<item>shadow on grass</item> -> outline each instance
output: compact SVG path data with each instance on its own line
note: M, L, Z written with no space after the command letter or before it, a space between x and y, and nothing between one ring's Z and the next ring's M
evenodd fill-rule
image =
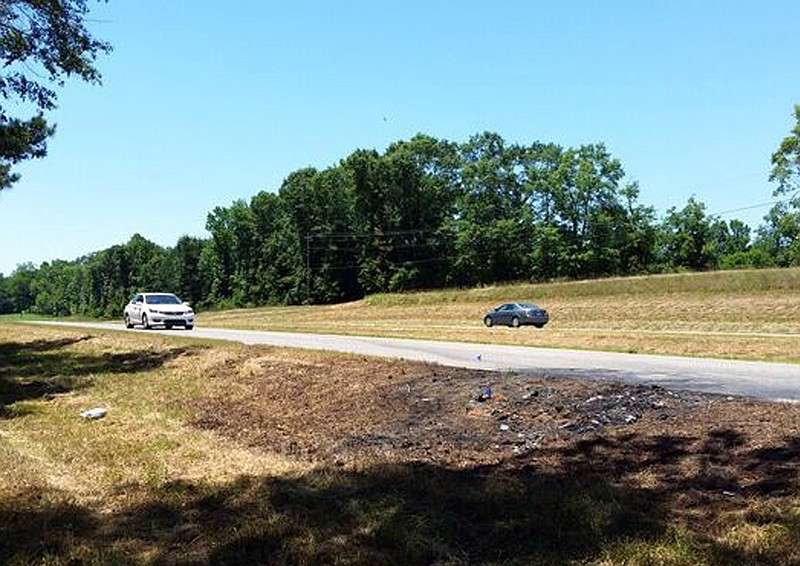
M648 538L661 533L661 519L646 494L612 485L596 477L567 477L536 473L532 470L449 470L432 465L410 464L373 467L362 472L320 471L297 478L243 478L222 488L175 482L152 494L149 502L123 511L114 516L98 516L70 505L41 509L0 507L0 560L34 562L58 556L62 561L96 559L96 548L115 549L116 556L105 555L106 561L122 563L133 558L125 549L146 548L152 564L436 564L559 563L596 554L605 542L627 538Z
M632 434L609 438L601 437L580 441L573 446L560 450L558 455L561 465L577 471L594 471L608 477L622 478L643 472L647 472L657 478L660 486L674 493L688 493L694 490L751 497L766 496L770 497L793 496L800 494L800 437L786 437L782 445L744 449L748 439L741 431L725 428L711 430L698 444L696 437L656 436L641 438ZM682 467L691 458L692 466L687 470Z
M140 502L111 514L100 514L68 503L47 504L60 498L57 494L31 494L0 503L0 561L26 563L183 564L188 565L281 564L423 565L432 564L573 564L594 561L637 564L780 565L797 564L797 554L781 545L751 547L724 544L706 535L723 512L752 505L752 498L769 501L765 493L739 494L735 500L692 474L669 473L688 453L682 439L665 437L656 440L630 437L623 441L575 449L552 449L541 455L566 463L562 468L540 468L535 461L514 468L507 465L460 470L419 463L377 465L358 471L330 467L296 477L244 477L223 486L178 481L145 493L138 485L119 488ZM663 545L675 537L669 526L680 515L691 517L689 541L692 553L684 560L630 558L620 548ZM789 438L773 454L752 450L739 462L732 463L731 473L744 476L754 464L766 476L783 473L775 460L788 467L800 438ZM800 537L800 510L775 504L748 515L750 524L772 524L783 530L790 545ZM663 478L649 487L637 486L630 477L648 466ZM713 444L727 432L714 430L707 439ZM710 458L723 455L725 443Z
M157 352L142 350L123 353L105 353L98 355L77 353L67 349L72 345L88 340L92 337L87 335L73 338L27 342L12 342L0 343L0 419L12 416L9 406L19 401L45 398L89 386L93 375L105 373L135 373L157 369L168 361L186 353L190 348L173 348Z

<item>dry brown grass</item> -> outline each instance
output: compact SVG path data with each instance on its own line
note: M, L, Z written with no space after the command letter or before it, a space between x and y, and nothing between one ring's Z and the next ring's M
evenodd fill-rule
M11 564L454 564L800 565L800 475L800 407L691 394L672 396L667 392L614 384L485 373L414 363L196 341L183 337L0 324L0 562ZM636 422L614 421L604 428L561 428L566 423L592 423L587 408L598 395L624 401L607 403L605 411L629 411L616 405L638 401ZM499 428L499 424L551 430L534 448L514 456L517 436ZM107 418L88 423L77 412L95 406L109 407ZM496 392L491 402L476 402L474 396L490 380Z
M618 351L793 362L800 363L800 269L790 269L642 277L556 284L504 286L478 289L377 296L349 304L307 307L277 307L202 313L200 324L219 327L333 333L442 340L468 341L565 348L600 349ZM481 321L488 308L512 299L534 300L551 313L551 321L545 329L484 328Z
M174 480L229 481L241 474L289 472L304 468L284 458L248 451L214 434L187 425L182 400L196 396L224 394L218 382L199 379L205 365L217 365L231 353L204 347L177 345L153 336L122 337L111 333L85 333L0 324L0 343L15 343L21 330L26 335L21 348L23 360L37 360L18 380L19 390L6 384L7 396L18 401L3 404L10 416L0 424L0 446L14 465L4 458L5 490L23 489L31 478L53 489L68 492L80 503L116 507L112 493L119 485L158 485ZM108 408L108 417L98 421L85 421L77 415L83 410L100 406ZM41 384L42 394L27 399L26 388L36 389ZM4 367L4 373L14 376L14 367ZM25 474L18 473L17 466L25 468ZM29 354L23 345L33 345Z

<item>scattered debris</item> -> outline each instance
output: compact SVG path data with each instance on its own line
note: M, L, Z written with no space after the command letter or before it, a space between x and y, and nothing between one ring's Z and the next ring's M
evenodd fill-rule
M100 419L106 416L107 412L108 412L106 408L100 407L87 410L80 413L80 416L84 418L89 420L93 420Z
M492 386L488 386L478 395L477 400L480 402L484 402L489 400L492 398L493 394L491 387Z
M658 386L633 385L620 382L588 380L454 368L420 363L341 359L334 369L311 364L274 368L261 379L247 380L247 391L234 397L217 397L194 401L197 426L221 431L246 444L315 461L347 462L382 461L435 461L459 466L494 463L511 456L519 457L543 451L556 443L574 442L621 433L628 434L663 429L688 420L693 413L725 398L692 392L672 392ZM229 367L221 367L218 379L229 379Z

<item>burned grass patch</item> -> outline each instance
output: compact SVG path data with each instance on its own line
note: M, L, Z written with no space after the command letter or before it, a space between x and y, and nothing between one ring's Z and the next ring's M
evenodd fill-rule
M323 365L285 354L232 361L208 372L209 378L232 382L230 396L197 399L191 402L195 426L217 430L253 447L336 463L368 461L393 462L430 461L456 466L495 464L512 457L519 458L553 444L619 431L646 431L678 425L725 400L719 397L689 392L673 392L657 386L634 386L617 383L480 371L409 362L395 362L340 356ZM246 373L231 371L233 367L248 368Z
M482 505L497 512L486 525L480 518L479 505L468 510L449 500L436 513L467 516L469 526L503 541L511 553L497 552L494 563L568 563L573 560L611 564L800 564L796 543L800 536L798 494L800 490L800 410L798 406L619 383L463 370L409 362L385 362L340 356L326 366L282 354L263 362L261 373L252 374L243 382L235 375L209 372L210 378L240 380L236 396L199 400L193 406L196 426L210 428L258 450L285 452L319 464L335 479L384 472L388 469L423 470L432 477L449 477L436 488L454 498L452 491L482 490ZM448 531L423 535L452 543L446 553L452 563L492 563L491 554ZM495 499L503 490L527 485L507 501ZM563 553L550 555L542 536L561 545ZM388 479L384 489L391 491L398 479ZM572 514L589 517L587 526ZM509 529L498 535L499 523ZM418 476L412 483L428 485ZM528 546L516 545L521 536ZM483 484L477 478L494 478Z

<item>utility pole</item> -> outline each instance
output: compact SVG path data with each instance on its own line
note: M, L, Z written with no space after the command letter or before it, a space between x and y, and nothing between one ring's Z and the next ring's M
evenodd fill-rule
M311 305L311 279L310 256L310 242L311 236L307 234L306 239L306 271L307 303Z

